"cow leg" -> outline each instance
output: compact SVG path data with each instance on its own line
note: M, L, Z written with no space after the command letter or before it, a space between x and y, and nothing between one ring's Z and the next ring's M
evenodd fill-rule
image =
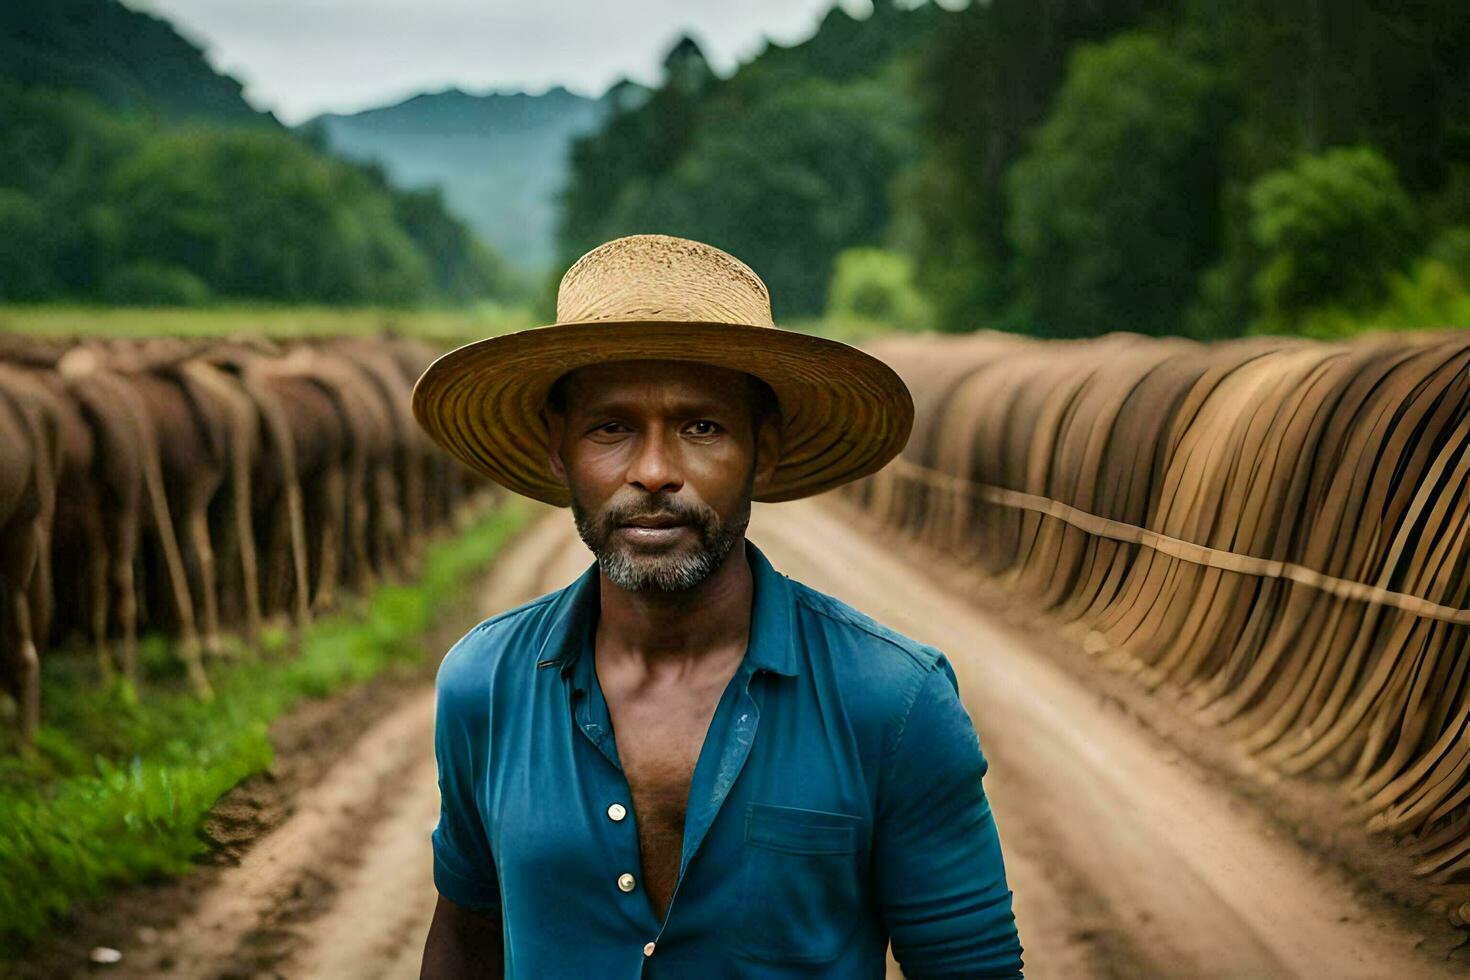
M11 628L12 656L10 686L18 708L19 732L22 744L28 745L33 742L40 721L40 682L39 659L33 631L33 591L36 587L37 561L42 540L40 528L30 523L10 535L10 540L1 543L0 568L4 570L5 600Z
M138 680L138 604L133 554L129 552L114 555L112 561L112 585L120 632L122 672L129 685L136 687Z
M403 551L403 569L408 576L417 577L420 571L425 520L424 505L423 465L419 454L410 451L407 456L403 479L404 544Z
M345 528L345 550L350 549L351 586L360 594L368 594L376 586L376 576L369 553L369 511L367 495L370 491L366 469L358 469L347 488L348 519Z
M40 713L40 681L39 658L34 640L31 621L31 598L26 592L13 593L18 640L16 689L20 712L20 733L22 744L32 744L39 725Z
M333 469L323 477L316 501L318 514L319 568L312 609L318 611L332 608L335 604L343 543L343 504L344 478L340 469Z
M254 533L250 503L247 495L238 493L234 497L234 533L238 546L243 586L245 638L252 649L258 646L261 629L262 611Z
M288 516L283 506L270 509L268 522L264 526L265 532L262 569L263 579L261 597L265 616L273 616L277 610L284 609L291 598L288 592L289 568L287 545L289 530L287 524Z
M386 465L379 467L377 475L377 491L381 504L378 524L375 530L375 543L380 559L380 570L385 577L397 576L403 572L401 557L404 553L403 514L398 502L397 484L391 471Z
M82 517L87 567L86 590L85 594L88 605L88 618L100 675L104 683L110 683L115 677L116 669L110 648L108 632L109 621L108 617L109 553L100 515L90 506Z
M187 518L188 530L196 560L203 604L202 615L202 636L204 649L212 655L219 655L222 648L220 631L215 557L210 539L206 507L195 507Z

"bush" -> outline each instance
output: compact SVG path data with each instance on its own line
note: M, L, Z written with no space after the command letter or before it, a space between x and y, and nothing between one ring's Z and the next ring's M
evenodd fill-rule
M1172 334L1194 294L1196 280L1218 249L1218 197L1224 103L1217 75L1156 36L1130 32L1100 44L1080 45L1070 60L1066 81L1026 153L1014 164L1006 181L1018 296L1034 333L1046 336L1087 336L1118 329Z
M1438 238L1423 257L1414 262L1406 273L1393 273L1388 277L1385 301L1368 310L1353 309L1340 305L1329 305L1310 310L1288 325L1292 334L1324 339L1333 339L1369 332L1451 328L1470 329L1470 229L1452 228ZM1283 323L1266 319L1253 325L1252 333L1278 333L1283 331Z
M210 298L209 288L200 278L183 269L154 262L134 262L107 275L101 286L102 298L108 302L120 305L155 306L197 306L205 304Z
M1268 321L1289 321L1316 307L1334 306L1367 311L1386 299L1392 274L1405 270L1419 253L1418 216L1391 163L1373 147L1333 148L1322 155L1303 157L1294 167L1264 175L1248 191L1251 239L1264 261L1252 280L1252 289Z
M44 208L32 197L16 190L0 187L0 250L0 302L32 301L46 298L58 289L49 267L49 260L55 250L48 232L49 226Z
M877 248L848 248L837 256L829 290L826 314L829 318L869 320L908 330L921 330L933 327L931 309L915 287L911 262L904 256Z
M1443 264L1465 283L1470 286L1470 227L1456 226L1447 229L1439 234L1430 245L1426 253L1429 258Z

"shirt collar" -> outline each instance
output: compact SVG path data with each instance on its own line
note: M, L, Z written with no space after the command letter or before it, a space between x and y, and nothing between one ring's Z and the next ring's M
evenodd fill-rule
M774 568L761 550L746 538L745 551L752 571L753 583L752 621L745 662L752 671L764 669L787 677L800 674L794 629L794 596L790 580ZM578 578L560 591L537 660L537 668L557 667L564 676L574 668L595 626L600 600L600 579L597 562L593 562Z

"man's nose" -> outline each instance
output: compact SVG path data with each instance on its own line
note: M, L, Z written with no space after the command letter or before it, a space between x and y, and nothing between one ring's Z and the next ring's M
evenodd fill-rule
M643 438L630 465L627 479L630 484L650 493L666 490L675 491L683 487L676 447L669 446L666 441L667 437L662 431L652 431Z

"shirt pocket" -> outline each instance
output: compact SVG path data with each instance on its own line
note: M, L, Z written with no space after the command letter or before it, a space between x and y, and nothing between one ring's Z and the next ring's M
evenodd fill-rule
M762 961L785 963L818 963L833 959L840 953L863 913L859 854L863 821L859 816L751 802L747 804L741 874L741 911L734 943L737 952Z

